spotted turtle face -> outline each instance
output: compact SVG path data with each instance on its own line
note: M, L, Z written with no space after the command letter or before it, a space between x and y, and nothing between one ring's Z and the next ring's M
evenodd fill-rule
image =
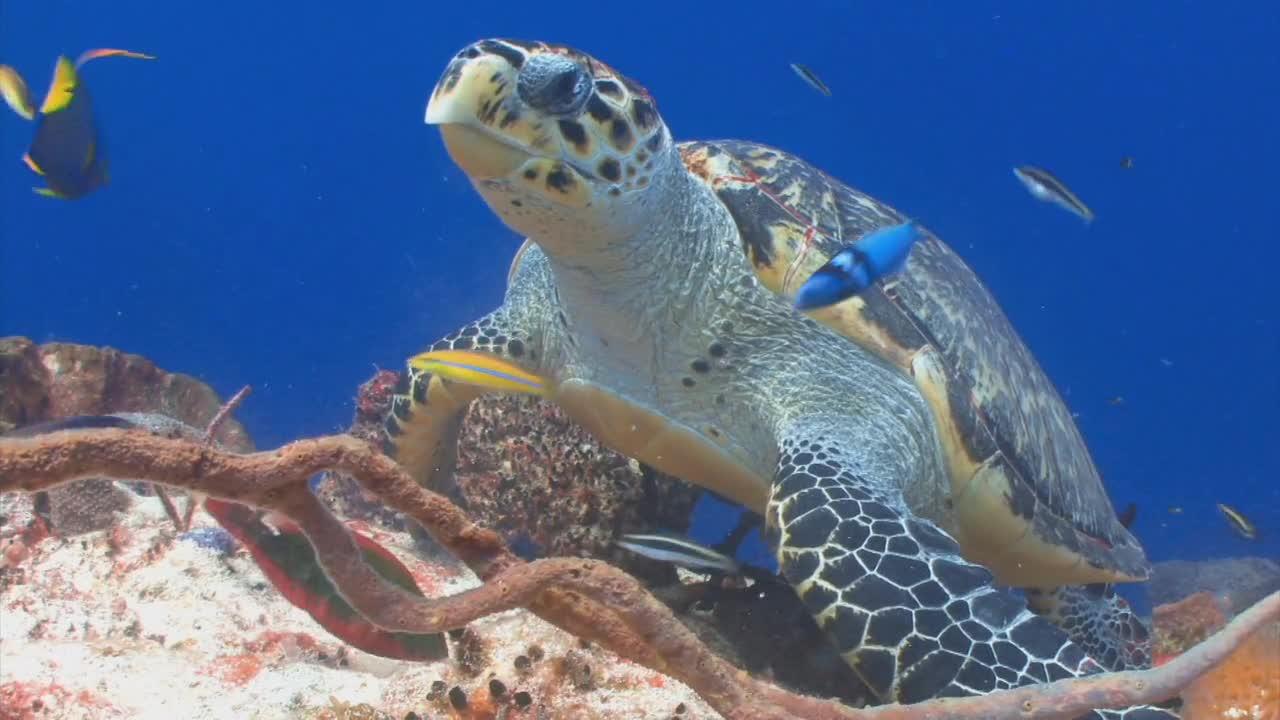
M669 134L648 91L601 62L577 50L547 43L492 39L471 44L454 57L434 89L426 111L425 122L439 126L449 153L493 208L514 229L541 242L548 235L594 228L603 232L640 216L641 199L659 174L678 160Z

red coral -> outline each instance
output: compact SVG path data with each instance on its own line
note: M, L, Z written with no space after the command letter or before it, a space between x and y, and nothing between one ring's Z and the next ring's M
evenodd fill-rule
M229 685L240 686L249 682L260 672L263 666L263 660L254 653L245 653L236 655L221 656L215 659L199 671L202 674L214 677Z
M133 534L128 528L122 525L117 525L111 531L108 537L108 546L110 551L113 555L117 555L125 551L133 542Z
M255 638L245 642L246 650L259 653L275 653L286 654L292 651L300 651L318 655L320 651L320 643L313 637L307 633L294 632L266 631L261 633Z
M379 423L389 407L392 395L400 376L395 372L387 370L378 370L376 374L359 388L356 404L359 415L357 423L363 418L373 418Z
M11 682L0 686L0 720L41 720L52 717L79 717L100 719L126 717L121 710L103 698L88 690L72 691L58 684L38 684L18 682ZM75 714L71 708L79 708L83 711Z
M47 522L37 515L28 526L21 534L22 541L29 547L33 547L52 535Z

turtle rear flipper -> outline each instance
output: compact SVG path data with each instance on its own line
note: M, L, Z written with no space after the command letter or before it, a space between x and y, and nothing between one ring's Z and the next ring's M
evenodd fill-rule
M1099 672L1101 667L1049 620L1031 613L1017 595L993 588L991 572L960 557L958 544L931 522L913 516L892 483L858 475L858 462L817 431L793 434L781 443L779 465L767 513L767 534L776 551L782 572L848 663L884 702L912 703L937 697L980 695L999 690ZM1120 711L1101 711L1095 717L1153 720L1169 720L1178 716L1156 707L1138 707Z
M1030 609L1058 625L1099 664L1111 671L1146 669L1151 665L1150 631L1132 610L1128 603L1116 593L1113 585L1100 583L1080 586L1062 586L1048 589L1028 588L1026 592Z

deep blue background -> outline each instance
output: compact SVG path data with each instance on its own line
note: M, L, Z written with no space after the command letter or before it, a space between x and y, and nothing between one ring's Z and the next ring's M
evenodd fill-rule
M494 35L542 39L577 45L648 86L678 138L742 137L777 145L914 215L949 241L984 278L1075 410L1117 504L1140 503L1137 531L1155 559L1280 553L1280 427L1277 166L1280 11L1274 2L922 2L658 3L620 5L614 16L566 3L458 4L454 3L44 2L0 5L0 61L16 66L42 97L56 54L109 45L157 54L158 62L101 59L85 69L113 157L113 185L84 200L67 204L31 194L36 179L18 162L33 129L11 113L0 122L0 224L3 240L0 334L111 345L205 379L226 396L248 382L256 392L239 414L261 447L347 426L357 384L498 303L517 238L493 217L445 155L436 131L422 124L425 100L451 54L472 40ZM1093 226L1027 195L1009 170L1027 162L1052 168L1098 212ZM1264 537L1252 545L1232 534L1213 507L1227 501L1254 517ZM813 66L835 92L825 99L800 82L787 66L794 60Z

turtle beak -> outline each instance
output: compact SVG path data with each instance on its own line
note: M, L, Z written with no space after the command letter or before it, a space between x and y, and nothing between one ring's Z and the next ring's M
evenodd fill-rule
M482 53L472 57L460 56L451 63L434 89L423 117L426 124L439 126L447 151L455 163L472 179L507 178L537 153L528 149L528 126L519 122L518 100L515 96L517 70L506 60L496 55Z
M526 163L532 156L528 153L499 141L484 131L460 124L445 124L440 128L446 149L452 160L472 179L494 179L508 177Z

